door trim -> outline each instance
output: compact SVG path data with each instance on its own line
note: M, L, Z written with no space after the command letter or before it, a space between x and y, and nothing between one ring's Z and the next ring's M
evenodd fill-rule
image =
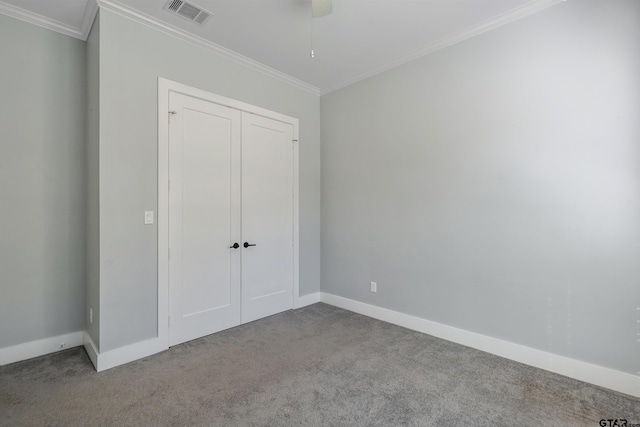
M158 244L158 339L161 346L168 349L169 337L169 222L168 220L169 204L169 96L170 92L179 93L235 109L293 125L293 193L292 197L293 223L293 309L302 306L299 293L299 120L295 118L196 88L163 78L159 76L158 81L158 208L157 216Z

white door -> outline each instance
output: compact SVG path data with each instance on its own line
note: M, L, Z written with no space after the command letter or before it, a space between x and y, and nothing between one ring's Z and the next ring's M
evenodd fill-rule
M197 98L170 92L168 109L172 112L169 125L169 180L169 342L171 346L290 309L293 305L294 259L294 226L293 125L247 113Z
M242 245L254 245L242 249L242 322L248 322L293 308L293 125L243 112L242 119Z
M169 138L169 345L174 345L238 325L241 320L241 250L230 247L236 242L240 243L240 214L241 116L238 110L171 92L169 102L170 111L175 112L170 118Z

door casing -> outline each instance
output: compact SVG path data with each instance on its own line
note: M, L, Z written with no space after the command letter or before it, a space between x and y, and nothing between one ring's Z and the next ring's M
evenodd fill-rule
M169 109L169 93L174 92L201 99L210 102L293 125L293 195L292 200L293 220L293 309L300 306L299 283L299 123L298 119L232 99L220 96L201 89L196 88L163 78L158 78L158 212L157 216L158 242L158 340L161 347L169 348L169 223L168 219L169 209L169 121L171 115Z

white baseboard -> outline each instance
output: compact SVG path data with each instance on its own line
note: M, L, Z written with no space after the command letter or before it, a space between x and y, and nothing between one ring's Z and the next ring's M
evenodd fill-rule
M320 292L315 293L299 296L297 300L294 304L294 309L296 309L300 308L320 302Z
M98 363L98 356L99 352L97 347L88 333L85 331L83 335L83 339L84 347L92 363L97 371Z
M414 316L375 306L324 292L318 292L299 297L294 308L299 308L319 302L325 303L380 320L470 347L582 381L634 396L640 398L640 377L627 373L558 355L435 322ZM158 337L119 348L100 353L87 332L80 331L72 333L16 345L0 349L0 366L44 355L65 349L83 345L98 372L155 354L167 350Z
M0 348L0 366L32 358L52 353L66 349L83 345L83 331L66 334L42 339L15 345L3 348Z
M154 338L119 348L100 353L89 335L85 332L84 337L84 346L95 368L99 372L130 362L158 353L167 349L166 346L163 346L158 338ZM299 308L319 302L320 302L320 292L301 296L295 301L295 308Z
M163 351L167 349L165 346L162 346L159 338L154 338L104 352L98 352L90 337L86 335L85 347L97 371L99 372L140 359Z
M379 307L331 294L320 292L320 300L325 303L393 324L457 343L555 373L637 397L640 397L640 377L627 373L554 354L495 338L446 325L410 315Z

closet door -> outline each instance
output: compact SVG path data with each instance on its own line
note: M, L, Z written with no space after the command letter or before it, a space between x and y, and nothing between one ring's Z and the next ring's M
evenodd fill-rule
M242 323L251 321L290 309L293 305L293 125L243 112L242 117L242 316Z
M169 99L171 113L169 127L169 316L169 346L207 335L240 324L241 318L241 278L240 274L241 248L231 248L235 242L240 243L240 209L241 115L237 110L172 92Z

